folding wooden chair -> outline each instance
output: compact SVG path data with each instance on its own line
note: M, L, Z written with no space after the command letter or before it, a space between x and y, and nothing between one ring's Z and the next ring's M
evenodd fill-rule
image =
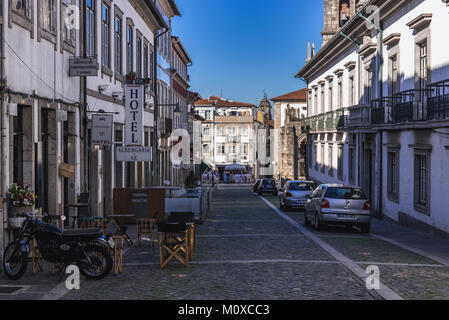
M195 236L196 226L194 222L194 213L192 212L172 212L169 217L168 216L167 222L181 222L185 223L188 227L189 235L188 233L189 241L189 260L192 260L193 255L195 248Z
M160 265L163 269L169 261L175 258L187 267L189 262L189 227L185 223L163 222L159 222L158 225L158 233L160 260Z
M136 234L137 236L136 245L138 248L141 244L142 236L147 234L150 238L150 246L153 247L155 239L155 225L157 221L156 219L157 215L157 211L154 218L153 218L136 219L137 226L136 227Z
M112 236L113 241L114 239L115 245L113 249L113 264L114 275L118 275L118 273L122 273L123 263L123 256L124 244L125 236Z

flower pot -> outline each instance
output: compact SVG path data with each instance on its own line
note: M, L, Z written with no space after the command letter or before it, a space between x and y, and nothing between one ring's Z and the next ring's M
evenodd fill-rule
M18 228L22 227L23 223L25 220L25 218L23 217L11 217L8 219L9 225L9 226L14 228Z

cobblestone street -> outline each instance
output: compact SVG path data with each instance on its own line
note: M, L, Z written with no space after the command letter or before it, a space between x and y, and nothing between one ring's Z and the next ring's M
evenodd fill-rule
M319 238L363 269L372 264L380 266L380 281L403 299L449 299L449 268L435 261L399 247L370 235L362 235L355 231L328 230L317 234L309 228L305 234L283 218L248 187L242 186L222 186L214 194L212 211L204 224L198 226L195 256L189 267L185 268L177 262L171 263L164 269L160 270L157 247L134 248L127 251L123 273L116 277L112 275L101 282L81 281L81 290L73 291L65 295L63 299L260 299L383 299L381 295L371 290L367 290L364 281L310 238L309 233ZM302 212L286 212L295 221L302 221ZM266 196L269 201L278 206L276 197Z

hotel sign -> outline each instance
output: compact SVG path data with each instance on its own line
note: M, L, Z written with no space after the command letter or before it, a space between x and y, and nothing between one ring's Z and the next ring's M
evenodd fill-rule
M144 86L138 85L127 85L125 89L125 146L143 146L143 128Z
M117 147L116 150L116 161L133 162L148 162L152 160L152 148L150 147Z
M113 141L112 137L113 129L113 115L109 115L93 114L92 117L92 131L91 144L96 145L107 146L112 145Z

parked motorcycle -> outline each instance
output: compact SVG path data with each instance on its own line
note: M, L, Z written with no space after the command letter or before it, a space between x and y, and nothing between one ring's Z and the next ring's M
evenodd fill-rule
M6 247L3 258L3 268L7 277L12 280L17 280L21 278L27 269L29 251L31 242L34 236L37 243L37 248L41 254L44 260L56 264L60 270L60 279L61 279L67 266L72 265L77 265L82 275L89 279L98 280L102 279L110 273L113 264L109 249L114 247L114 240L108 236L103 236L100 229L90 229L68 230L63 231L57 227L47 223L28 215L25 220L14 241Z

